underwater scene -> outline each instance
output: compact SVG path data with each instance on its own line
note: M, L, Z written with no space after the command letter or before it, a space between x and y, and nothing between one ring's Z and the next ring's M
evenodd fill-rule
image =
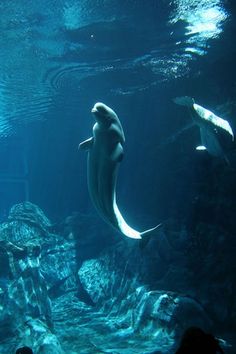
M193 354L236 353L236 69L236 0L9 0L0 2L0 293L0 354L100 354Z

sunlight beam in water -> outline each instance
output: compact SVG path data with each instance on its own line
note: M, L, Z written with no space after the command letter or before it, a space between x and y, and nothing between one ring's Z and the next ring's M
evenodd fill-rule
M208 1L210 0L198 0L200 1L192 0L174 0L175 8L170 21L172 23L176 23L179 21L183 21L187 24L185 27L186 31L185 35L188 37L186 41L187 44L191 44L197 48L193 51L201 56L205 53L202 48L207 45L208 40L216 38L220 35L223 30L223 25L224 21L228 18L228 15L222 4L222 0ZM201 50L196 49L201 46ZM189 51L188 47L185 51Z

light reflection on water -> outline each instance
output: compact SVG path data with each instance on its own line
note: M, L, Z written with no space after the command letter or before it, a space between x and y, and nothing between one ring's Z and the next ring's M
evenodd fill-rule
M127 1L127 9L118 14L119 0L113 0L108 3L104 0L93 2L85 0L79 2L75 0L62 1L43 1L39 4L27 2L20 6L13 1L9 1L7 6L0 6L2 20L0 27L2 34L0 41L2 50L0 56L0 136L5 136L14 132L17 122L22 123L44 118L49 109L53 106L53 99L60 93L60 89L67 87L73 95L73 85L78 88L83 78L109 73L125 72L136 73L141 77L140 70L148 70L152 75L150 83L141 81L137 84L124 87L116 86L116 81L110 89L110 95L136 94L135 92L145 90L161 81L176 79L189 73L189 62L197 55L206 55L210 39L219 37L223 29L223 25L228 16L220 0L211 1L201 0L175 0L170 3L169 13L165 20L165 27L154 27L155 31L148 28L148 22L143 29L147 38L142 37L142 29L136 32L133 28L129 8L131 4ZM184 27L185 33L179 34L175 27L180 21ZM109 30L119 40L106 42ZM122 30L123 23L128 49L124 51ZM67 34L77 30L73 39L68 38ZM159 13L153 8L156 14L155 22L158 22ZM129 42L133 47L134 51L129 51ZM150 43L148 47L146 44L146 38ZM136 8L132 1L132 10ZM98 32L100 36L98 41Z
M174 2L176 7L174 12L171 17L171 23L175 23L180 20L184 21L186 24L186 35L190 37L185 41L188 43L192 43L196 46L202 45L206 43L209 39L217 38L223 30L223 26L224 22L228 17L228 15L224 8L221 0L210 1L208 0L189 1L187 0L176 0Z

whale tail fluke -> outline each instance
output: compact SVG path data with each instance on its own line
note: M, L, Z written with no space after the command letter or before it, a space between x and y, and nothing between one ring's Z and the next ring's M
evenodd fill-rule
M140 233L141 238L140 243L139 245L140 249L144 249L147 245L152 237L154 237L157 233L157 229L159 229L162 225L161 223L159 224L153 228L152 228Z
M177 97L173 99L173 102L179 105L190 107L192 107L194 103L194 99L188 96L180 96L182 97Z
M161 223L156 226L150 229L144 231L140 233L141 238L154 235L156 230L161 226L163 225Z

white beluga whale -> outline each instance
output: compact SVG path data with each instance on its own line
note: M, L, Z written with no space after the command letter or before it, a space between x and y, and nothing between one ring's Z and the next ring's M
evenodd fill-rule
M221 135L222 133L228 137L233 141L234 139L234 134L230 125L228 121L219 117L209 110L195 103L193 98L186 96L178 97L173 100L176 104L182 105L188 107L194 123L200 128L201 145L196 147L197 150L207 150L210 155L222 158L228 162L224 149L222 142Z
M160 225L143 232L140 232L130 227L124 219L117 205L116 198L116 187L118 168L123 158L125 137L121 124L118 117L114 111L103 103L98 102L93 107L92 112L95 118L96 122L93 127L93 136L90 138L80 143L79 148L88 151L87 172L87 178L89 193L92 201L100 216L109 224L125 236L135 239L140 239L145 235L151 235Z

